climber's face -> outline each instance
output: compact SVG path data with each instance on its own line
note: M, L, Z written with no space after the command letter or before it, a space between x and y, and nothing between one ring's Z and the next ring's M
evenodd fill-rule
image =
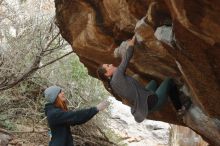
M105 76L109 77L112 76L116 68L113 64L103 64L103 67L106 71Z

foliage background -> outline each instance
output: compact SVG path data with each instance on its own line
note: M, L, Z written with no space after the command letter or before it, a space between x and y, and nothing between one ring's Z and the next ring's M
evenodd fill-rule
M49 0L41 1L0 0L0 26L0 75L0 127L15 135L16 142L25 145L48 145L49 139L47 132L48 128L44 111L44 107L45 101L43 95L43 91L48 87L52 85L57 85L62 87L69 102L69 109L72 110L94 106L109 95L104 89L101 82L89 76L87 70L80 62L78 57L73 53L71 48L63 39L60 35L54 19L55 11L53 1ZM73 134L75 139L76 145L115 145L110 141L117 141L118 137L107 127L108 111L99 114L86 124L73 127Z

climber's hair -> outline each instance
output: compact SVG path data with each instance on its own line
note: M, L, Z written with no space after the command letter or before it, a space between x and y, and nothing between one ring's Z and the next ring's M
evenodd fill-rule
M111 78L108 77L104 74L108 71L103 67L103 64L98 67L96 72L98 77L103 83L104 87L116 98L120 101L121 101L121 100L117 94L115 93L114 92L110 84Z
M98 78L102 81L105 87L108 91L112 93L112 89L110 83L111 79L104 74L108 71L103 67L103 64L101 65L97 68L97 74Z
M108 71L102 66L104 65L100 65L97 70L97 74L98 78L104 82L110 82L110 79L104 74Z

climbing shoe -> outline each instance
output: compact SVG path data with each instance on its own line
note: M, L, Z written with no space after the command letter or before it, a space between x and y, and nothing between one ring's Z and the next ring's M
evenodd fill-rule
M182 108L177 111L177 116L180 117L184 116L185 114L192 104L192 102L190 98L187 98L183 103Z
M186 111L189 109L192 104L192 102L190 98L188 97L183 103L182 109Z

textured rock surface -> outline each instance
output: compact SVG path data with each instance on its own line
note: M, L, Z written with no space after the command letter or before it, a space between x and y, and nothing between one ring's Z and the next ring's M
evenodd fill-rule
M189 87L189 91L196 108L199 108L200 118L205 124L205 119L210 121L214 126L208 127L205 131L203 127L195 126L197 116L191 113L187 121L187 125L208 139L214 145L220 145L220 139L219 120L217 119L220 115L220 111L218 107L220 104L219 95L220 97L220 48L220 20L218 17L220 10L220 0L214 0L211 2L204 0L196 0L192 1L180 0L139 0L135 1L131 0L55 0L57 23L63 36L72 46L75 51L79 56L81 61L88 69L90 74L95 77L96 68L103 63L114 63L116 66L120 60L113 57L114 48L120 44L124 40L128 39L135 33L139 40L142 40L142 47L136 48L135 53L131 61L128 72L130 74L138 73L144 84L151 79L155 79L159 82L167 76L171 76L175 78L179 85L185 85ZM164 24L170 24L173 23L173 29L175 36L175 45L172 47L157 40L154 35L156 28ZM159 120L171 123L184 124L177 120L175 112L169 101L166 106L158 112L149 115L149 119ZM217 140L213 140L210 133L204 133L206 130L217 133Z
M121 135L122 139L121 143L125 143L129 146L207 146L208 144L198 135L190 129L182 126L178 126L157 121L147 120L146 120L141 123L136 123L133 117L129 111L129 107L124 105L120 102L116 100L114 100L114 97L109 97L109 101L110 100L112 104L110 105L112 106L111 111L111 117L108 124L110 128L114 130L116 134Z
M208 144L199 136L194 132L188 128L180 126L173 125L172 127L171 134L172 132L171 136L170 140L171 138L170 146L208 146ZM189 136L190 134L190 138Z
M146 120L141 123L137 123L134 119L130 112L130 111L129 107L124 105L120 102L116 100L113 99L113 97L110 97L111 104L112 108L111 109L111 117L108 124L111 129L122 138L121 144L125 143L129 146L169 146L170 134L171 125L166 123L162 122L149 120Z

